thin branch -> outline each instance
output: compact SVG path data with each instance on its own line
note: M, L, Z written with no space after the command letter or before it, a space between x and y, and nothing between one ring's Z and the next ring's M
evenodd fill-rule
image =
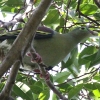
M70 79L67 80L67 82L71 81L73 79L79 78L86 75L95 73L96 72L100 69L100 65L99 68L95 69L95 70L84 74L74 78Z
M86 15L79 11L80 15L84 17L98 25L100 25L99 23Z
M94 0L95 4L99 7L97 8L100 8L100 0Z
M82 16L93 22L98 25L100 25L99 23L86 15L81 12L80 9L81 0L78 0L78 3L76 11L77 12L79 13L79 19L81 15Z
M66 9L67 9L65 20L65 23L64 24L66 29L66 25L68 18L68 13L71 1L72 0L68 0Z
M24 4L23 7L21 7L13 17L12 20L16 17L14 16L17 16L23 9L27 8L26 5L26 0L24 0Z
M42 75L47 85L61 100L69 100L63 96L55 87L52 83L49 78L50 78L48 75L49 75L49 74L45 68L48 67L42 62L37 62L39 66L40 72ZM36 53L33 47L32 46L31 44L31 48L30 52L32 56L32 59L34 59L36 55L34 54ZM47 75L48 77L48 79L46 79Z
M70 79L67 79L67 81L63 83L56 85L54 86L59 86L63 84L65 84L73 80L73 79L77 79L87 75L89 74L93 74L97 72L99 69L100 71L100 65L99 67L95 69L95 70L84 74Z
M4 87L0 95L0 100L7 100L7 98L9 98L13 85L14 85L17 74L18 70L20 66L20 61L17 61L13 66L10 72L10 74Z
M63 96L55 87L50 80L46 81L45 81L47 85L58 97L62 100L69 100Z
M19 9L17 13L13 16L12 20L11 20L8 22L6 22L0 21L1 23L0 22L0 27L4 28L9 31L11 30L9 30L10 26L12 31L13 28L15 24L16 26L16 23L20 22L25 23L23 19L26 18L26 13L30 12L32 9L33 2L31 5L30 3L25 6L26 2L26 0L25 0L24 5L23 7ZM22 10L25 9L24 13L22 14L24 15L17 16L20 12Z

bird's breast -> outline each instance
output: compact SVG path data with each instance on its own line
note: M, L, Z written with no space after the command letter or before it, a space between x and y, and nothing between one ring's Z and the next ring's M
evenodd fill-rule
M61 38L61 36L58 40L58 38L53 38L47 39L43 40L45 39L41 40L43 39L39 40L34 40L34 47L37 53L39 53L39 54L42 58L43 62L48 66L55 66L56 65L64 59L71 50L72 48L72 44L68 41L66 42L65 38Z

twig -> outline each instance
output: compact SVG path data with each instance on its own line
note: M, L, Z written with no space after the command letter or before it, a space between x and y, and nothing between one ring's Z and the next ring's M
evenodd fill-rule
M21 7L13 17L12 20L16 17L14 16L16 16L24 9L25 9L26 0L24 0L24 4L22 8Z
M8 100L10 94L13 86L14 85L17 73L20 66L20 61L17 61L12 67L10 74L7 80L6 84L3 89L0 95L0 100Z
M69 100L63 96L55 87L50 80L46 81L45 81L49 88L62 100Z
M81 0L78 0L78 3L76 11L77 12L79 13L79 19L81 15L82 16L88 19L98 25L100 25L99 23L86 15L81 12L80 9Z
M89 74L92 74L96 72L100 69L100 65L99 67L95 69L95 70L84 74L70 79L67 79L67 81L63 83L62 83L54 86L59 86L63 84L65 84L74 79L77 79Z
M39 63L38 61L37 63L39 66L40 71L47 85L59 98L63 100L69 100L63 96L54 86L48 77L48 79L45 79L48 74L49 76L49 74L45 68L48 67L42 62ZM34 59L36 55L35 54L36 52L32 45L31 46L30 52L33 60L33 57Z
M93 22L98 25L100 25L99 23L86 15L79 11L80 15L83 16Z
M12 30L15 24L19 22L25 23L26 22L22 19L26 18L26 13L28 13L31 9L32 11L32 4L27 5L29 4L27 4L25 7L26 1L26 0L24 2L24 6L18 10L18 12L13 16L12 20L11 20L8 22L6 22L0 21L1 23L0 22L0 27L4 28L9 31L11 31L9 29L11 26L11 30ZM19 14L21 10L23 10L24 8L25 10L26 11L22 14L24 15L16 16ZM27 9L25 9L25 8L26 8Z
M97 8L100 8L100 0L94 0L95 4L99 7Z
M73 79L79 78L86 75L90 74L94 74L93 73L98 71L100 69L100 65L99 68L95 69L95 70L84 74L74 78L70 79L67 80L67 82L71 81Z
M72 0L68 0L67 5L67 9L66 7L67 10L65 20L64 24L65 28L66 31L66 25L68 18L68 13L70 12L68 12L71 1Z

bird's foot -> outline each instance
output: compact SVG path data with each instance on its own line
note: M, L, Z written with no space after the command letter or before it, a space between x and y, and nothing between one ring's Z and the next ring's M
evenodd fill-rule
M50 75L48 71L44 74L46 75L43 75L41 72L40 77L45 79L46 81L50 79Z
M42 62L42 58L39 54L34 52L34 53L27 52L26 55L32 57L31 62L36 62L40 64Z
M27 51L26 56L30 56L29 57L32 55L30 54L32 53L28 52Z
M30 57L31 57L31 62L35 63L33 62L35 62L39 64L41 66L44 66L44 64L42 62L42 58L38 53L34 52L27 52L26 55ZM40 78L44 78L46 81L50 79L50 76L47 70L45 69L46 70L45 73L46 74L42 74L40 70L39 69L35 69L33 70L36 74L40 74ZM42 64L43 64L43 65L42 65Z
M40 74L41 73L39 69L37 68L33 70L35 74Z
M33 63L34 61L34 59L37 63L41 63L42 62L42 58L38 53L34 53L34 55L37 57L33 58L32 59Z
M40 74L40 78L44 78L46 81L50 79L50 76L48 71L47 70L44 76L39 69L34 69L34 71L36 74Z

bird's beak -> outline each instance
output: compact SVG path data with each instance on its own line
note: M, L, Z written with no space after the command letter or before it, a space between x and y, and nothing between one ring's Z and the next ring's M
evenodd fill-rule
M93 36L98 36L98 32L94 31L89 29L89 25L87 28L89 32L90 30L90 34Z
M98 32L88 29L88 30L92 36L98 36Z
M90 29L90 33L94 36L98 36L98 32L94 31L91 31Z

